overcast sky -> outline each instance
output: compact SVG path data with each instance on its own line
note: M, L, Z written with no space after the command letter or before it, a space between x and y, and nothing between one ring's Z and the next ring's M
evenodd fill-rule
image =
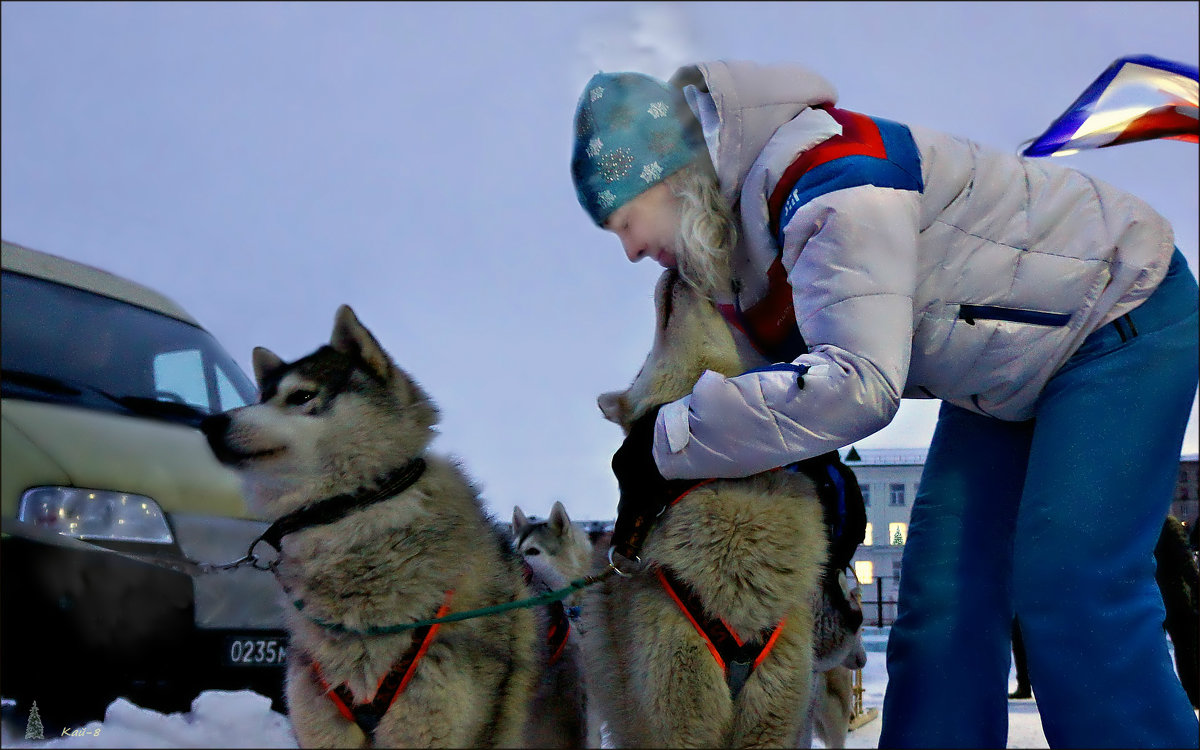
M595 406L598 393L627 386L643 360L653 334L652 290L659 266L627 263L614 236L595 228L576 202L569 174L573 109L583 85L598 70L638 70L666 78L681 64L714 57L804 63L832 80L845 108L960 134L1011 152L1043 131L1116 57L1141 53L1197 64L1198 3L958 3L714 2L690 3L102 3L4 2L0 8L3 239L91 264L148 284L178 301L214 333L247 371L256 344L294 360L328 339L336 306L348 302L399 363L424 385L444 413L436 449L459 456L497 518L508 521L514 504L540 516L561 499L574 518L612 518L618 493L608 463L622 436ZM1198 147L1161 140L1087 152L1058 160L1142 196L1170 219L1193 272L1197 264ZM931 433L937 402L906 401L894 423L858 447L924 447ZM1195 406L1184 451L1197 451Z

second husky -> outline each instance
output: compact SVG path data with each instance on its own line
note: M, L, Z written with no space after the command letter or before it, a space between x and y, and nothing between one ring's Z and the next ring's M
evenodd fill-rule
M588 590L582 616L589 625L588 674L590 688L617 746L658 747L704 747L793 746L807 722L813 662L814 613L827 547L821 507L812 480L802 474L780 470L732 480L720 479L699 485L669 507L648 536L641 558L647 565L629 578L611 578ZM652 351L629 389L599 397L604 416L625 428L655 405L685 396L703 370L739 374L744 368L730 330L705 300L694 293L674 270L663 273L655 290L656 330Z

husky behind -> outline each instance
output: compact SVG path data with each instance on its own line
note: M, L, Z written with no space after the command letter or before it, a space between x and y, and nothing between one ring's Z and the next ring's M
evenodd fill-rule
M738 479L721 479L699 485L667 509L648 536L641 557L643 565L628 578L611 577L586 591L583 612L590 638L587 671L595 699L617 747L709 747L792 746L807 724L813 663L814 614L827 547L821 508L813 482L801 473L772 471ZM603 394L597 401L606 417L627 431L632 421L653 406L686 395L705 368L730 375L744 371L735 340L713 306L690 289L673 270L661 276L655 294L657 324L653 346L641 371L626 391Z
M582 655L588 640L579 625L580 600L583 593L576 591L563 600L560 609L565 627L569 623L565 642L551 653L536 694L531 715L536 723L529 740L538 747L601 747L599 721L589 713ZM596 563L589 535L582 527L572 523L562 502L555 501L548 520L536 521L526 516L519 506L514 508L512 522L513 545L524 559L531 577L531 587L535 594L561 589L592 571Z
M289 715L301 747L523 747L528 710L537 677L536 615L528 608L401 632L365 633L528 597L519 560L499 527L484 511L474 485L454 461L426 453L439 412L421 387L392 361L347 305L337 311L330 344L290 364L260 346L252 354L262 401L209 418L203 427L216 457L243 476L248 503L265 517L284 523L276 576L285 593L289 643L286 688Z
M797 742L797 747L804 748L811 747L813 735L820 739L825 748L843 748L853 715L853 699L852 688L853 672L866 666L867 656L862 639L861 622L851 631L823 591L822 601L818 608L814 638L813 696L810 702L809 720ZM839 572L838 581L852 608L861 613L861 590L857 582L851 587L844 572Z

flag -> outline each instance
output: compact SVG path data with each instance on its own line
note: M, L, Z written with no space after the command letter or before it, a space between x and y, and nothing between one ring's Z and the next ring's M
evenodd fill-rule
M1200 104L1200 75L1196 67L1147 55L1136 55L1116 59L1046 131L1020 153L1030 157L1065 155L1082 150L1160 138L1180 140L1193 143L1200 141L1200 120L1197 115Z

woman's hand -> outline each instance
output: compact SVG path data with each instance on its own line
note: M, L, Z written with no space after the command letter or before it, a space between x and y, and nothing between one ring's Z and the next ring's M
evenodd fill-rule
M677 496L696 482L689 480L666 480L659 471L652 453L656 420L661 404L648 411L632 423L628 435L613 457L611 466L618 483L620 494L617 517L611 544L614 552L637 562L639 553L652 526Z

